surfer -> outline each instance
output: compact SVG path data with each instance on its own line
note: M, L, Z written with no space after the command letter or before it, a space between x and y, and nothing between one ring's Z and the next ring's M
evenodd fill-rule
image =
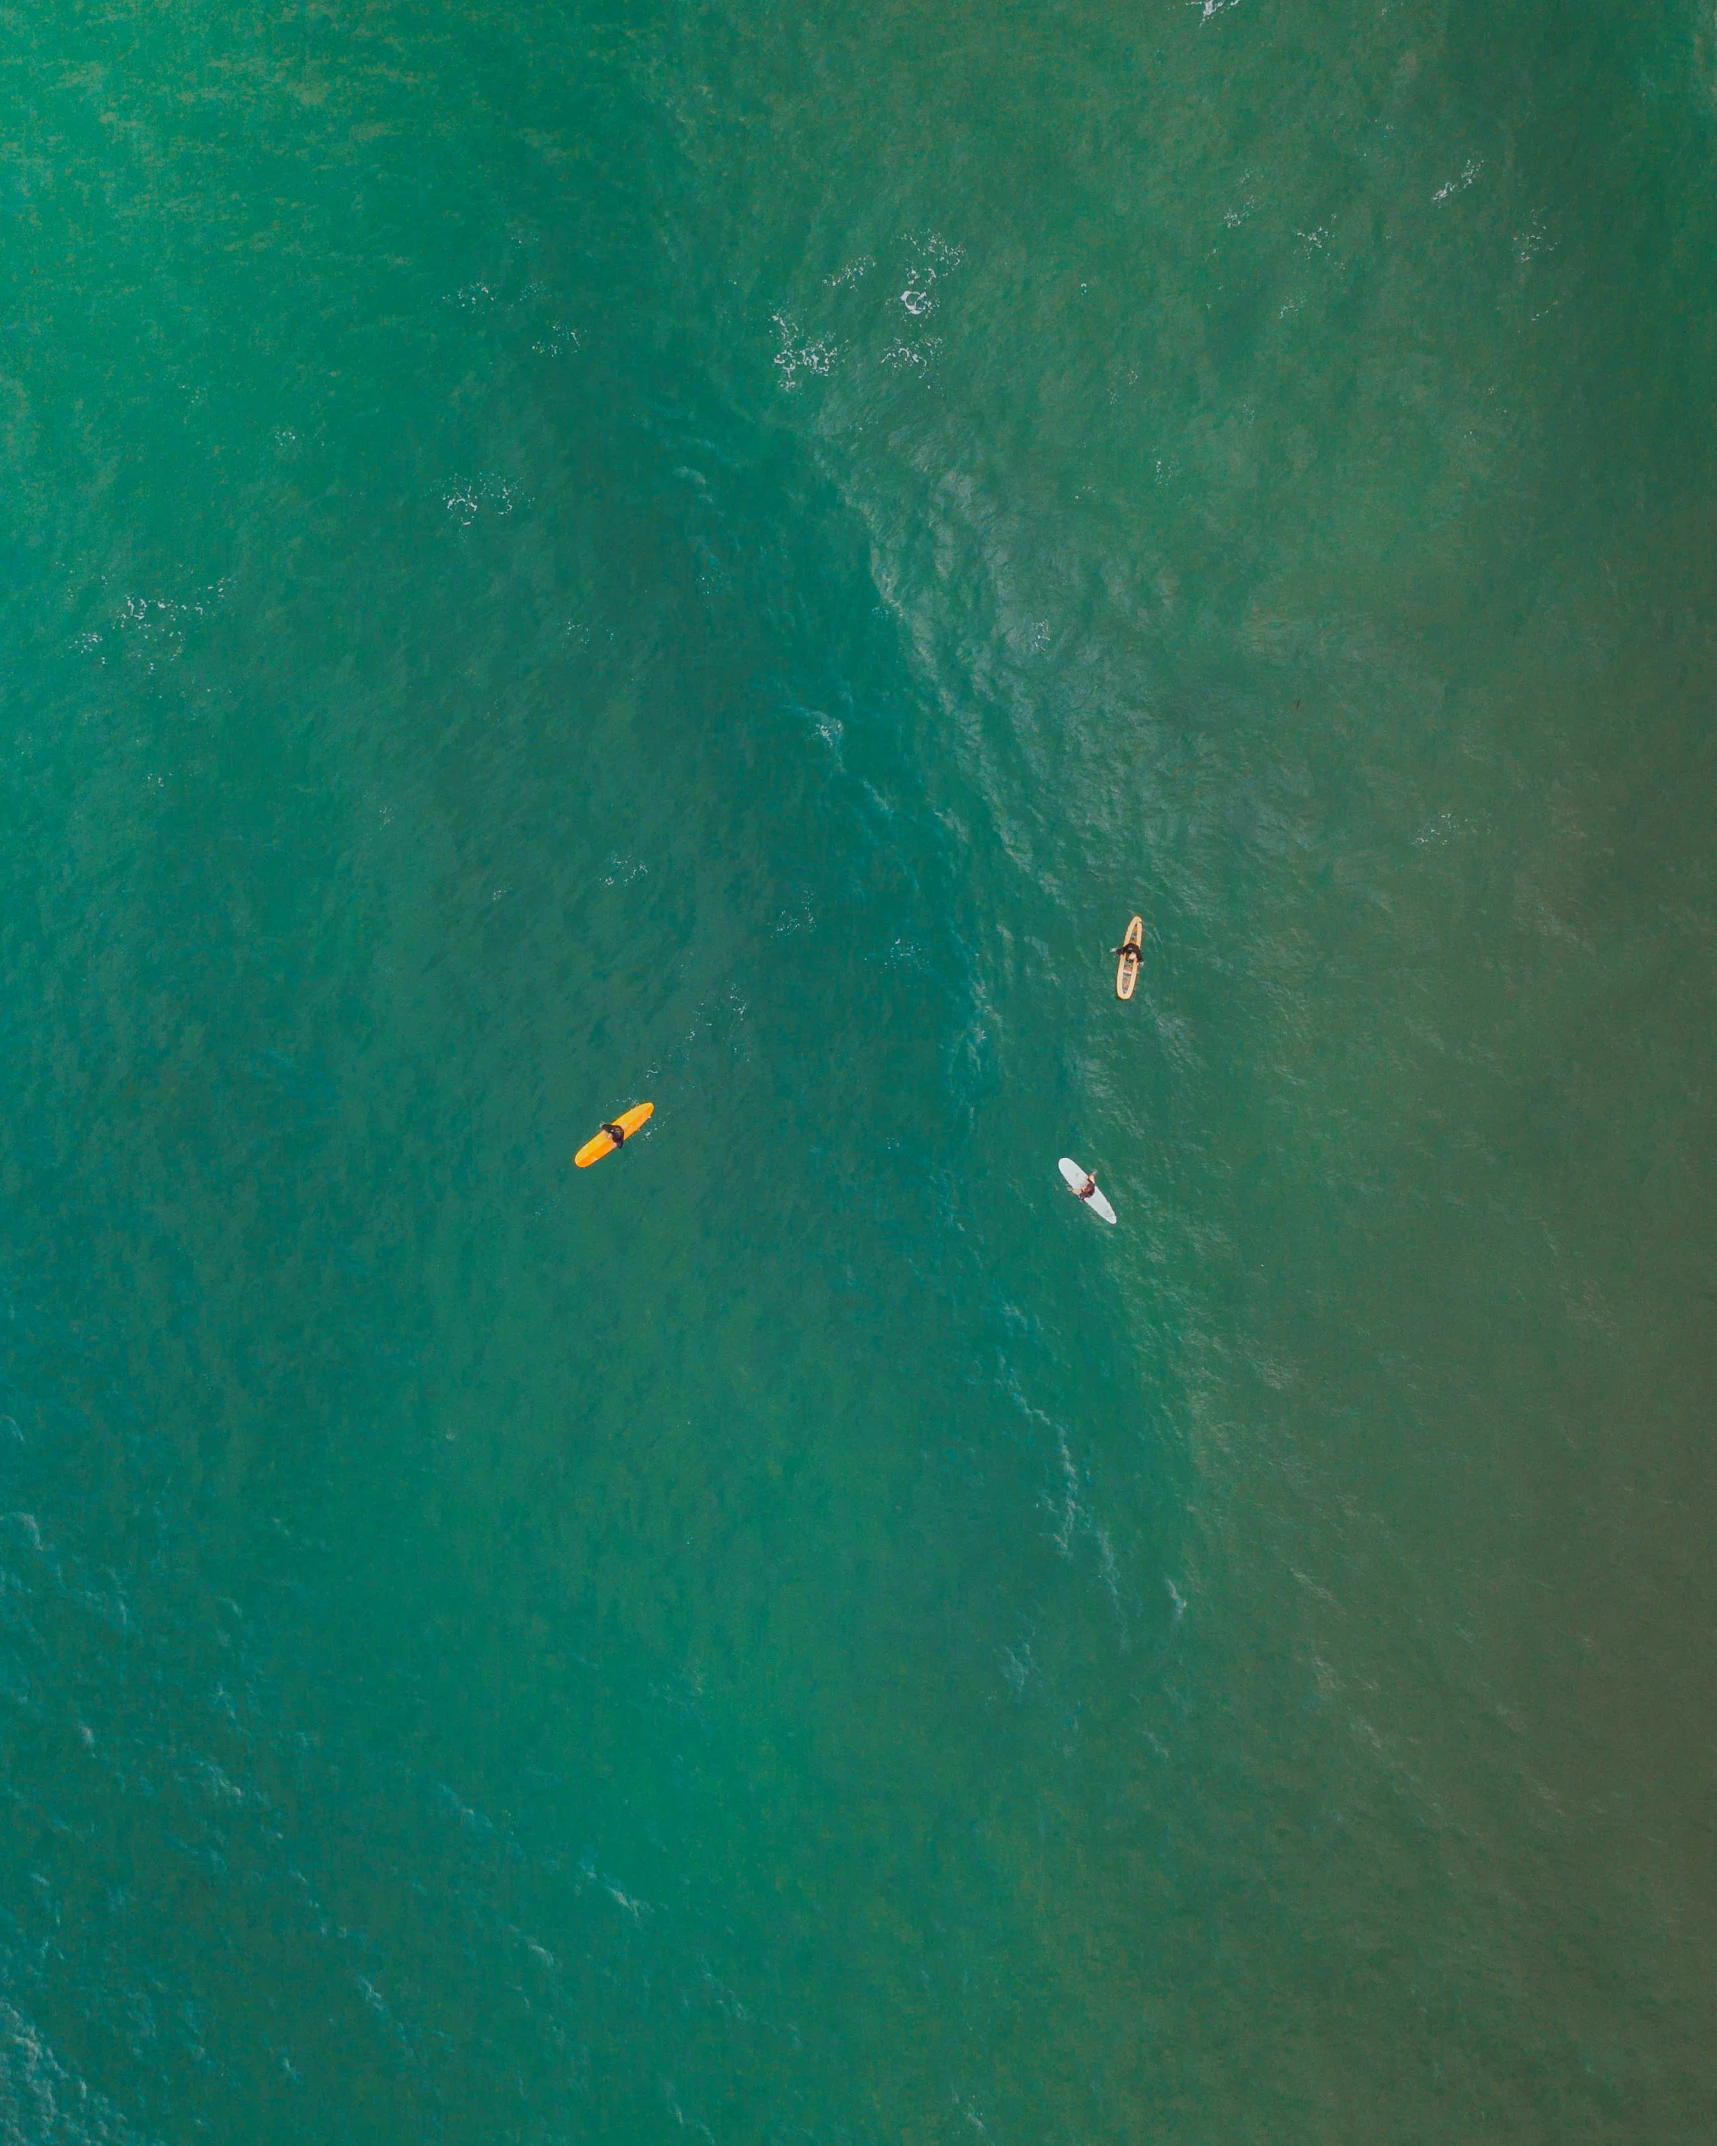
M574 1159L578 1168L583 1169L619 1150L631 1135L637 1132L653 1114L654 1104L645 1101L625 1111L615 1121L603 1121L597 1134L579 1148Z
M1118 1219L1112 1206L1099 1185L1096 1174L1068 1157L1061 1157L1059 1164L1061 1177L1068 1190L1086 1207L1087 1211L1106 1224L1113 1225Z
M1142 943L1143 921L1141 916L1135 915L1130 921L1122 943L1111 951L1118 957L1116 980L1116 996L1124 1002L1132 997L1142 963Z

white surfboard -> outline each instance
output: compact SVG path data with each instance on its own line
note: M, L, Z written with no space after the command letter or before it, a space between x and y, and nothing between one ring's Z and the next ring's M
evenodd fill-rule
M1079 1194L1086 1182L1088 1173L1070 1158L1062 1157L1059 1163L1060 1172L1072 1193ZM1118 1219L1114 1209L1099 1187L1082 1203L1106 1222L1113 1225Z

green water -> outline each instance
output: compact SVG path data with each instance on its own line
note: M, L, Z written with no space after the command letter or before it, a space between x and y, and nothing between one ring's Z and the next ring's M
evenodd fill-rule
M1710 1427L1717 1384L1713 1131L1717 34L1704 7L1215 4L964 10L334 0L275 8L23 2L5 15L0 1243L0 2132L24 2142L429 2142L1702 2141L1717 2097ZM649 1133L589 1174L570 1159L601 1118L649 1095ZM1059 1154L1096 1166L1122 1218L1105 1232L1061 1190ZM1139 909L1148 958L1126 1009L1106 951Z

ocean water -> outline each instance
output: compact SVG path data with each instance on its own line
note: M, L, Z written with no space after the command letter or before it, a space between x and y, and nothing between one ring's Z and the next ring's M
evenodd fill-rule
M1046 8L338 0L21 2L5 14L0 1304L0 2135L26 2142L896 2142L1708 2140L1717 2099L1714 1087L1717 37L1708 6L1078 0ZM647 1095L649 1131L593 1172L570 1161L601 1118ZM1057 1156L1096 1166L1121 1216L1107 1232L1064 1195ZM1135 910L1147 926L1139 995L1119 1006L1108 951Z

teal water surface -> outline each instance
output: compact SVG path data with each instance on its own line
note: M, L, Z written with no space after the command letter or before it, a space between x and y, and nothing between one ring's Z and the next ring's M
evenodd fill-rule
M3 1064L0 1140L0 2129L29 2142L295 2142L1705 2140L1717 2091L1710 1424L1716 1392L1713 398L1717 391L1717 31L1701 6L1083 0L1042 9L343 0L276 8L23 2L5 17ZM570 1160L601 1119L647 1095L649 1131L591 1173ZM1096 1166L1121 1216L1109 1233L1064 1195L1057 1156ZM1147 923L1139 996L1118 1006L1109 952L1135 909Z

